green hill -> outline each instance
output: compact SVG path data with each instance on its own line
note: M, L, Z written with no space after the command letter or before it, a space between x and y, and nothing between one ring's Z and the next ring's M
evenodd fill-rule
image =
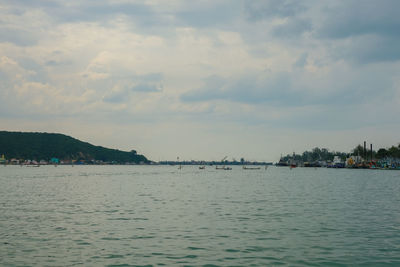
M63 160L100 160L104 162L131 163L149 163L148 159L142 155L138 155L135 150L128 152L96 146L62 134L48 133L16 132L0 131L0 155L4 154L7 159L16 158L16 159L49 160L54 157Z

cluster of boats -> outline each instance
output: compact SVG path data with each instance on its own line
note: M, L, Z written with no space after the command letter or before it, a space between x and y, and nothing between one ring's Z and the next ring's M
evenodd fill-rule
M253 167L243 166L242 169L245 170L260 170L262 167L261 166ZM218 170L232 170L232 168L227 166L216 166L215 169ZM204 165L198 167L200 168L198 169L202 170L206 169L206 166ZM266 165L264 167L266 170L268 166Z
M226 161L227 157L224 157L221 161L221 163L217 163L215 167L216 170L232 170L232 167L226 166ZM244 165L242 166L243 170L259 170L263 167L263 168L267 169L267 165L263 165L262 167L260 165L252 166L246 166ZM204 165L199 166L199 169L202 170L206 169L206 165L204 161L203 164ZM212 164L208 166L213 166ZM237 165L239 164L235 164L233 165Z

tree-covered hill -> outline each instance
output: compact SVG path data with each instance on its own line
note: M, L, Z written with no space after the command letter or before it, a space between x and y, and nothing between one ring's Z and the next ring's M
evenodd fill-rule
M147 158L142 155L138 155L135 150L128 152L96 146L62 134L48 133L16 132L0 131L0 155L4 154L7 159L16 158L16 159L49 160L53 157L66 160L100 160L104 162L110 162L125 163L129 162L134 163L148 163Z

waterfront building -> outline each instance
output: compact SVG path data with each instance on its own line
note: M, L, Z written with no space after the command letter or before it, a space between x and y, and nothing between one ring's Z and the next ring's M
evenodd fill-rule
M9 160L9 163L13 165L18 165L20 162L21 161L15 158L13 158Z
M0 164L5 164L6 162L6 160L4 154L0 157Z

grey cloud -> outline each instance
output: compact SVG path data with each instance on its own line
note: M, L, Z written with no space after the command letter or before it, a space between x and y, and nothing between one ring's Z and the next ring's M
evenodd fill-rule
M315 110L307 111L292 112L290 117L281 118L268 123L272 126L282 128L295 129L326 131L349 130L366 127L376 127L376 122L375 117L382 122L387 123L386 118L377 118L385 112L379 109L379 115L371 116L371 110L366 110L354 105L352 107L348 106L339 108L334 106L319 106L319 112L315 112ZM374 119L370 118L374 117Z
M128 3L130 4L105 4L96 2L96 4L92 4L86 5L69 10L71 11L63 19L74 21L104 21L105 19L109 19L118 15L125 15L136 23L143 26L151 26L160 23L161 17L157 17L154 12L149 6L142 4Z
M102 68L101 64L99 68L95 67L91 71L95 70L95 74L106 74L102 79L93 79L87 74L83 74L81 78L85 78L86 87L95 89L99 94L103 96L102 101L112 103L121 103L129 101L133 94L134 93L150 93L161 92L163 87L163 81L164 77L163 73L156 72L141 74L136 74L130 69L123 67Z
M332 52L336 58L340 59L343 58L347 60L350 60L356 63L363 64L382 62L392 62L400 60L400 38L392 37L365 36L358 38L352 40L351 45L343 45L339 46Z
M23 5L19 2L7 0L7 5L17 11L21 15L32 9L39 9L45 13L56 23L95 22L103 26L113 26L110 22L116 18L123 16L126 22L130 23L131 30L142 33L156 33L160 35L164 35L167 28L181 27L185 27L189 26L198 28L224 26L222 27L232 28L231 21L239 17L241 10L241 0L229 1L207 2L180 2L176 10L163 9L160 3L161 8L147 4L143 2L115 1L100 0L96 1L80 1L76 2L66 1L31 1L25 0Z
M271 75L267 75L267 77L250 75L242 77L234 81L217 77L208 78L204 87L186 93L181 96L181 100L185 102L199 102L213 100L222 100L243 103L257 104L266 103L276 105L297 105L302 103L302 96L292 90L291 79L290 75L285 72L281 72Z
M8 82L9 78L7 74L1 70L0 71L0 80L2 81L3 87L5 83Z
M159 24L162 25L164 16L157 14L149 5L136 3L117 3L110 1L101 0L97 1L82 1L78 2L64 1L46 1L42 0L34 1L24 0L21 5L21 1L13 1L7 0L7 5L18 13L22 15L26 12L32 9L39 9L44 12L56 22L61 23L94 21L100 24L106 25L110 19L120 15L124 15L137 24L141 26L150 26Z
M12 43L18 46L29 46L36 45L39 39L39 37L33 33L27 30L9 27L0 27L0 43L5 42Z
M9 10L14 10L15 14L22 16L33 9L40 9L40 11L46 13L53 23L57 24L87 22L94 22L105 27L114 27L112 23L117 18L123 18L130 30L144 34L156 34L161 35L170 34L174 34L174 31L167 31L168 28L181 27L204 27L222 25L229 27L231 20L238 17L240 12L240 5L234 4L230 1L214 3L203 2L183 2L178 5L185 7L174 10L166 10L143 2L115 1L100 0L96 1L46 1L42 0L34 1L24 0L22 5L20 1L5 0Z
M177 12L176 16L178 24L183 25L188 25L201 28L206 27L220 27L231 28L231 22L239 17L241 13L241 4L242 0L231 0L229 1L205 2L189 2L184 3L184 10Z
M103 97L103 101L109 103L121 103L125 101L123 100L127 100L130 95L130 92L126 90L123 90L119 91L111 92L107 94Z
M34 60L30 58L24 57L19 58L12 58L12 60L16 62L17 69L11 70L12 69L7 70L7 67L3 70L0 69L0 79L3 86L6 81L20 82L25 81L29 82L33 82L46 83L49 79L48 73L46 71L39 63ZM16 77L23 77L24 78L18 78Z
M289 20L284 24L280 25L274 28L273 33L274 35L278 37L293 38L299 38L297 37L305 32L310 31L311 31L312 27L311 21L307 19L297 18Z
M23 9L35 7L39 8L46 7L59 7L62 5L59 3L63 3L63 1L57 0L21 0L17 1L13 0L3 0L2 2L7 4L7 5L12 7L16 9Z
M129 101L133 93L157 93L162 91L163 85L162 87L163 73L150 73L142 75L130 75L128 79L128 77L122 78L117 75L116 77L112 76L101 82L102 83L95 88L106 87L110 88L114 86L114 90L108 90L103 97L103 102L114 103L123 103ZM116 84L112 81L118 76L118 83Z
M147 74L139 76L138 77L140 80L148 82L159 82L163 80L163 74L161 73L151 73Z
M277 17L290 17L295 15L301 13L307 9L302 1L290 0L271 0L267 1L263 0L255 0L253 1L245 1L245 7L246 13L249 20L254 21L272 18Z
M18 58L18 62L20 66L27 70L31 72L30 76L28 77L29 81L44 83L49 80L49 76L47 72L40 63L37 62L31 58L26 57Z
M45 65L48 66L53 67L66 66L71 64L71 62L65 61L51 60L49 60L45 62Z
M339 1L336 6L324 9L324 19L320 22L320 26L316 33L318 37L338 39L367 34L373 34L381 36L395 36L399 37L400 19L398 12L400 9L400 1L394 0L389 0L379 1L369 0L361 1L350 0L346 1Z
M296 94L291 91L291 78L288 72L279 72L272 75L268 75L264 78L262 74L261 77L247 77L238 81L230 88L232 93L231 98L232 100L237 102L254 103L263 103L280 104L283 100L287 103L293 101Z
M296 61L294 65L296 67L300 67L300 68L304 67L307 63L308 55L308 53L303 53Z
M107 103L124 103L128 101L129 101L132 96L132 93L136 92L145 93L149 93L160 92L162 88L163 87L151 84L141 83L132 87L124 86L116 90L112 90L106 93L103 97L103 101Z
M400 1L395 0L373 1L371 0L361 1L337 1L333 7L323 9L324 16L315 31L314 37L323 40L328 40L332 45L331 52L335 59L342 59L356 63L361 64L400 60L400 36L399 32L400 26L400 16L398 16L398 10L400 10ZM344 38L347 41L343 42Z
M396 74L396 70L392 70L388 66L383 72L381 67L372 65L356 71L351 71L339 68L331 70L329 74L318 74L306 73L301 69L297 69L290 73L286 72L268 73L260 73L253 75L245 75L239 78L233 77L228 78L214 77L207 79L205 86L185 93L181 95L181 101L186 102L203 102L215 100L262 105L270 105L278 107L290 107L316 105L321 105L335 107L337 108L381 101L395 97L396 91L394 84L393 78ZM302 61L307 58L307 54L303 54L298 61Z
M153 92L160 92L162 89L162 87L157 85L152 84L148 84L142 83L137 85L136 84L133 88L132 86L132 91L137 92L144 92L148 93Z
M185 102L200 102L212 100L219 99L223 98L224 94L223 94L227 81L223 78L219 76L215 75L214 75L204 79L205 86L185 93L181 96L181 100Z

